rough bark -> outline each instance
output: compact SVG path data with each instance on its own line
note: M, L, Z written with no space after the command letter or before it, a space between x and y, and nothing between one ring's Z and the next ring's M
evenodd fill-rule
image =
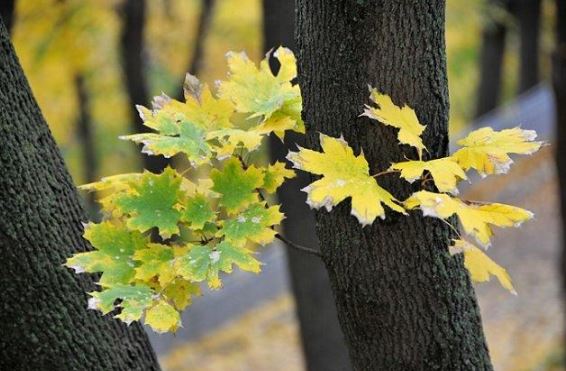
M15 7L15 0L4 0L0 1L0 18L3 20L8 32L11 32L13 24L14 19Z
M338 309L338 316L345 335L354 369L359 370L492 370L474 291L460 256L451 257L447 249L452 232L445 224L433 218L426 218L418 211L405 216L389 212L385 221L379 220L363 229L350 213L350 202L344 202L330 212L322 211L316 212L317 230L323 259L328 270ZM423 137L431 159L446 155L448 145L448 96L446 72L444 31L445 3L441 0L412 2L379 0L369 1L346 1L298 0L297 33L299 56L299 77L303 98L303 115L307 125L307 141L312 148L318 148L318 132L337 137L342 134L356 151L363 149L373 174L386 169L390 163L416 156L414 150L397 145L395 129L378 124L360 115L364 103L368 103L368 83L391 96L397 104L410 104L427 127ZM392 175L384 175L379 181L401 200L419 185L411 186Z
M540 78L539 73L539 41L541 13L541 0L514 0L514 13L517 19L519 27L520 45L520 50L519 83L518 92L521 93L527 91L538 83Z
M485 23L486 24L482 34L482 42L480 56L480 71L475 117L479 117L494 109L498 105L500 97L502 82L502 74L503 60L505 49L505 42L507 31L507 26L499 17L494 17ZM493 7L501 7L507 10L507 3L503 0L489 0L489 5Z
M132 131L136 133L151 132L151 130L144 125L134 105L139 105L148 106L150 101L144 65L143 51L144 47L144 36L146 13L146 0L125 0L120 11L123 23L120 40L120 48L123 76L129 101L130 118L132 125ZM167 166L168 162L163 156L149 156L142 153L141 155L143 167L153 172L159 172Z
M350 363L342 332L338 322L334 300L326 270L323 263L319 258L291 249L287 249L287 255L291 284L296 306L296 310L300 325L300 331L306 368L310 370L342 371L351 369ZM315 232L314 215L305 202L307 196L299 190L308 184L310 178L304 173L299 173L297 178L287 182L278 190L277 196L287 217L283 222L283 234L290 240L305 246L317 248L318 242ZM295 50L294 34L295 6L294 0L263 0L263 18L264 52L282 45ZM297 144L304 146L304 136L293 133L287 133L284 144L275 135L270 138L270 155L272 160L285 161L285 157L290 148L295 149ZM280 65L272 57L272 70L277 71Z
M556 118L556 159L561 203L561 207L563 231L566 230L566 1L562 0L556 0L556 48L553 57L553 61L552 82L555 96ZM561 260L563 296L566 305L566 233L563 237L562 259ZM564 361L566 364L566 351L564 351Z
M8 37L6 29L0 20L0 137L0 304L0 370L159 370L156 357L140 324L126 325L86 308L87 292L95 288L92 279L84 275L80 277L61 265L76 251L84 251L90 248L81 237L82 231L81 222L85 221L73 183L28 84Z
M82 165L84 182L89 183L97 180L98 172L98 159L96 153L96 148L90 106L89 94L86 86L85 77L81 74L75 75L75 87L77 95L78 105L79 110L76 124L77 128L78 137L81 143L83 159ZM90 219L95 216L96 210L95 193L90 193L85 197L87 209Z

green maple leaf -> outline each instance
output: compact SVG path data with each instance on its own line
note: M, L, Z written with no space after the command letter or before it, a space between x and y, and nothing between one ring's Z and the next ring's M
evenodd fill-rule
M119 284L98 292L90 292L91 297L88 303L88 308L100 310L103 314L107 314L117 308L121 308L121 312L115 316L125 322L129 323L140 319L145 309L151 305L153 301L154 291L149 287L143 284L129 285ZM122 301L119 304L115 305L118 298Z
M192 229L198 230L202 230L207 222L213 223L216 218L216 215L209 200L202 194L198 193L188 198L187 199L184 206L184 210L181 217L181 221L184 222L189 223Z
M176 206L182 195L180 188L182 180L173 169L167 168L162 174L155 174L147 172L143 174L140 182L132 184L135 192L131 194L126 194L119 197L116 201L117 206L125 213L131 214L126 223L129 228L145 232L154 227L159 228L159 234L164 238L168 238L172 235L180 232L177 224L180 220L181 214Z
M263 184L263 176L262 171L252 166L244 170L240 162L235 158L231 158L225 162L222 172L216 169L211 170L210 176L213 181L213 185L212 190L220 194L220 205L225 207L228 213L233 213L237 212L248 205L248 204L257 200L257 193L254 191Z
M178 274L189 281L199 282L207 280L210 288L217 289L221 287L222 283L219 277L219 272L232 273L234 263L242 270L257 273L260 271L260 263L252 255L251 251L242 247L235 246L234 244L224 240L213 248L205 245L192 246L186 255L179 257L176 261L176 266Z
M283 218L283 214L279 211L279 207L275 206L268 208L265 207L265 203L255 203L243 212L238 215L223 221L223 227L217 234L224 235L227 240L240 245L245 243L246 239L262 245L265 245L273 241L274 237L277 232L270 227L280 223Z
M136 251L133 258L139 263L135 270L135 278L144 281L149 281L154 277L158 277L161 286L165 286L174 280L175 276L175 273L173 269L174 249L170 246L154 243L148 244L147 248Z
M187 118L181 113L177 113L169 111L161 110L156 115L153 120L144 122L148 126L160 132L158 133L145 133L129 135L120 137L122 139L129 140L143 144L142 152L151 155L162 155L168 158L180 153L185 154L190 162L194 164L201 164L206 162L211 153L210 147L206 141L206 130Z
M101 286L105 287L120 283L126 284L130 282L134 276L134 270L135 264L132 258L133 254L138 250L144 248L148 242L147 237L136 231L129 231L123 226L114 224L111 222L107 221L99 224L88 224L85 229L84 236L95 247L96 251L85 252L76 254L66 261L65 265L73 269L77 272L103 272L99 282Z

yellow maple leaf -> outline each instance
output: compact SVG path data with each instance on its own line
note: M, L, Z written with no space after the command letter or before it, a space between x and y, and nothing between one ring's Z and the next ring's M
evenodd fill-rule
M422 157L422 151L426 149L420 136L426 127L425 125L421 125L414 110L405 104L401 107L394 104L389 96L378 92L375 88L370 88L370 98L378 107L367 105L362 115L377 120L386 125L399 129L398 135L398 139L401 143L410 145L416 148L421 159Z
M533 141L536 139L536 132L532 130L524 130L519 128L505 129L498 132L489 127L485 127L474 131L456 143L464 147L455 152L452 156L460 165L465 170L472 168L476 169L480 175L485 176L491 174L497 174L506 173L513 162L508 154L531 154L537 151L541 147L542 142Z
M164 301L159 301L145 312L145 323L153 328L156 332L163 333L171 331L175 332L181 324L180 313L171 305Z
M450 247L451 254L464 253L464 264L467 270L469 271L471 279L476 282L485 282L489 281L491 275L495 276L503 287L516 295L516 292L512 284L511 278L505 269L496 263L477 247L464 240L458 239L453 241L454 245Z
M411 183L420 178L424 171L429 171L434 180L436 186L440 192L449 192L454 194L458 194L457 183L468 178L462 168L450 157L446 157L429 161L408 161L392 164L389 170L400 170L400 176Z
M379 186L374 178L369 175L369 166L363 154L355 156L352 149L343 138L335 138L321 134L320 139L321 145L324 152L319 152L299 147L299 152L289 152L287 159L293 163L294 167L323 177L303 189L308 194L307 203L313 208L325 207L329 211L336 205L348 197L352 198L352 207L351 212L363 226L372 224L376 217L385 218L385 213L382 203L397 212L404 213L404 209L396 203L398 201L388 192Z
M532 218L533 214L529 211L514 206L498 203L480 204L468 204L458 199L446 194L442 194L426 191L420 191L411 195L408 199L404 201L404 205L408 209L420 208L425 216L429 216L446 219L455 214L457 215L465 232L475 237L479 243L486 247L490 245L490 238L493 234L491 225L502 227L517 227L523 222Z

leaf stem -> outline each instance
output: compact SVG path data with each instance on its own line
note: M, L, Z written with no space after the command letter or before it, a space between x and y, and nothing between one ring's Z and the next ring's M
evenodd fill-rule
M377 177L388 174L394 173L398 173L401 171L397 170L384 170L386 171L379 172L373 175L370 176L373 177Z
M312 248L297 244L288 240L284 237L278 233L274 236L287 245L287 246L311 255L316 256L320 258L322 255L320 251Z

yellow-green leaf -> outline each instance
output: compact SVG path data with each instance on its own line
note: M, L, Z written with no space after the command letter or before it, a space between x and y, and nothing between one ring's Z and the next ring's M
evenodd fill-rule
M478 204L472 203L468 204L458 199L445 194L440 194L427 191L420 191L411 195L404 203L407 209L420 208L425 216L429 216L446 219L455 214L457 215L465 232L475 237L479 243L485 246L490 246L490 239L493 234L491 225L501 227L517 227L523 222L532 218L533 214L529 211L513 206L498 203Z
M287 159L293 163L294 167L323 177L303 189L308 195L307 202L313 208L325 207L329 211L336 205L351 196L352 206L351 212L359 221L363 225L369 225L378 217L385 218L385 211L382 204L400 213L404 213L404 209L397 204L397 200L387 191L379 186L374 178L369 175L369 166L363 154L356 156L343 138L335 138L320 134L320 140L323 152L318 152L303 148L299 148L299 152L289 152Z
M531 154L540 149L542 142L535 141L537 135L535 131L516 128L495 131L489 127L485 127L472 132L466 137L457 142L462 148L455 152L452 156L460 165L465 170L472 168L478 171L480 175L484 176L492 174L497 174L506 173L513 162L508 154Z
M263 183L262 188L269 193L274 193L283 183L285 179L290 179L296 176L294 170L285 168L285 163L279 162L275 162L274 164L270 165L263 169L264 173Z
M421 125L414 110L405 104L401 107L394 104L389 96L378 92L375 88L370 88L370 98L378 107L366 105L363 115L376 120L386 125L399 129L398 135L398 139L401 143L409 145L414 147L418 150L419 158L422 158L422 151L426 149L421 138L421 134L427 126Z
M443 158L427 161L408 161L392 164L389 170L400 170L400 176L411 183L420 178L424 171L429 171L434 180L436 186L440 192L449 192L454 194L458 194L457 184L461 180L468 179L465 173L455 160L450 157Z
M507 271L492 260L482 251L471 243L460 239L458 240L454 240L454 245L450 248L452 253L464 253L464 264L467 270L469 271L471 279L476 282L486 282L490 280L490 276L495 276L503 287L511 292L511 293L516 294L510 277Z
M146 311L144 322L157 332L161 333L170 332L175 332L181 324L180 313L171 305L164 301L159 301Z

